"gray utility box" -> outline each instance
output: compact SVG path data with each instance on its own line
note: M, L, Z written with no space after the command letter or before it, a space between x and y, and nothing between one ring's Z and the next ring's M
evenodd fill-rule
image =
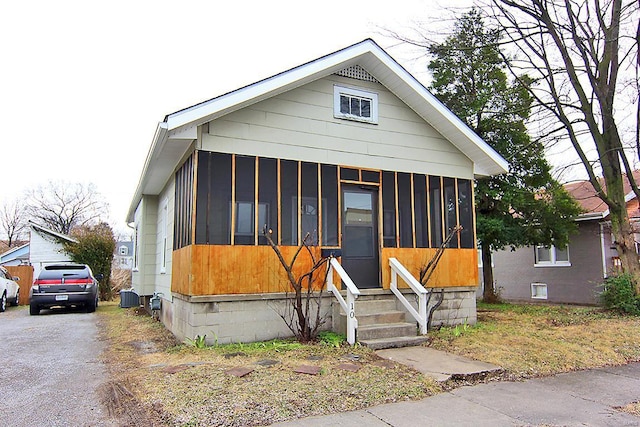
M120 290L120 307L124 308L139 307L139 295L132 290Z

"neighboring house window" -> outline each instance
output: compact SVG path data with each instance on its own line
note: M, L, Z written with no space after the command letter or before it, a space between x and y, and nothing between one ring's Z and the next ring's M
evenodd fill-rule
M534 299L542 299L546 300L547 298L547 284L539 283L532 283L531 286L531 298Z
M163 204L161 215L161 264L160 273L166 273L167 255L167 248L168 237L167 233L168 215L168 205L166 199Z
M375 93L336 85L334 88L334 117L338 118L365 122L370 123L377 124L378 120L378 95Z
M560 249L553 246L548 247L542 246L536 246L535 251L535 267L558 266L570 266L569 255L569 248Z

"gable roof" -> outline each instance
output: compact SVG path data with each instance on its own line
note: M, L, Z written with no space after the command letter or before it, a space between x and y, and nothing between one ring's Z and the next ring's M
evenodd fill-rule
M568 193L575 199L585 212L578 216L578 220L603 219L609 215L609 207L598 197L594 188L590 181L586 180L584 181L579 181L566 184L564 186ZM625 173L623 176L623 185L629 218L640 218L640 209L637 204L632 207L630 202L636 199L635 194L632 190ZM632 172L637 183L640 179L640 170ZM603 178L598 179L604 187L604 182Z
M167 179L192 142L197 138L197 127L217 118L348 68L359 65L445 137L474 163L474 175L487 176L508 172L508 164L503 158L430 93L423 85L371 39L366 39L361 42L260 81L168 115L158 125L127 218L129 222L133 220L133 214L143 194L159 194Z
M77 243L77 240L67 235L60 233L54 231L41 226L30 221L29 222L31 229L41 234L45 234L55 238L58 240L64 240L73 243Z

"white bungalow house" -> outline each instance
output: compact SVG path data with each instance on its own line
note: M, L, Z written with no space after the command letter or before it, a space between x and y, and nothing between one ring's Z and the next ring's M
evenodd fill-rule
M341 257L336 258L351 280L341 277L342 282L354 282L343 292L358 300L347 309L354 320L368 300L389 299L415 337L417 328L409 307L395 299L392 282L405 269L415 276L454 226L461 225L464 230L451 241L428 286L445 289L445 301L437 313L437 323L475 323L475 292L478 281L472 179L506 172L508 164L376 43L369 39L263 80L171 114L158 124L127 218L135 228L133 286L146 299L156 292L162 296L160 319L180 339L206 334L208 342L249 342L291 335L273 306L282 303L286 285L276 257L260 232L266 225L285 255L291 254L309 232L315 253L329 248ZM339 298L327 293L327 328L344 331ZM359 323L348 319L346 328L363 342L367 327L362 316Z

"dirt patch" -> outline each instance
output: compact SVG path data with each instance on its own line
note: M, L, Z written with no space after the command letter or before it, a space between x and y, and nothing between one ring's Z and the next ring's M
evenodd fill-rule
M160 419L158 411L148 411L134 395L124 383L116 381L110 381L102 386L99 392L100 397L103 404L107 409L109 416L116 419L121 427L158 427L166 425L165 420Z
M158 347L155 342L149 341L130 341L128 344L132 346L136 350L140 353L143 354L157 353L159 351Z

